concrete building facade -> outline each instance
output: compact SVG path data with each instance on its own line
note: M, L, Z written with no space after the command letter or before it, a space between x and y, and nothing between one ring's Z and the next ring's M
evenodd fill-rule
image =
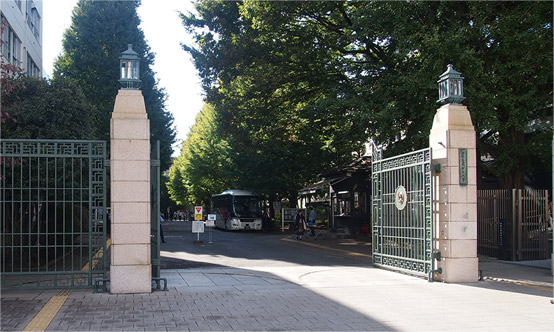
M42 77L42 45L43 31L42 27L43 13L43 4L41 0L0 0L1 26L1 48L0 52L2 59L2 63L8 63L23 69L24 73L31 77Z

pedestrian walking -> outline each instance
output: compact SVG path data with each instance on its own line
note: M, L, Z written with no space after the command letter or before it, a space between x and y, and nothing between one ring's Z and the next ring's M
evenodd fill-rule
M311 231L311 235L315 237L316 216L316 213L313 207L310 207L310 212L308 218L308 226L310 227Z
M298 210L298 212L295 218L295 224L297 228L297 235L296 239L298 240L302 240L305 230L307 229L306 222L305 218L303 214L303 210Z
M162 224L164 221L164 219L160 213L160 235L161 241L162 243L166 243L165 239L164 238L163 228Z

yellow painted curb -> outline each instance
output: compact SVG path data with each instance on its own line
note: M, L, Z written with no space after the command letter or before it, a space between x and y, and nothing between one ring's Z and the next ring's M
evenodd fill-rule
M45 331L48 326L59 311L71 293L71 290L60 290L56 295L52 297L40 311L26 327L23 331Z
M491 277L486 276L482 279L485 281L488 281L504 283L513 284L525 287L532 288L536 289L550 292L550 291L554 292L554 288L548 288L548 286L539 285L528 282L517 280L503 278Z
M554 293L554 289L552 289L535 285L525 283L517 282L515 284L525 287L533 288L536 289L550 292L553 291Z
M97 264L97 259L103 257L104 251L103 247L102 249L101 247L100 249L93 258L93 264L91 269L90 270L94 270ZM82 268L82 271L89 271L90 265L89 266L90 262L86 262L88 263ZM106 250L110 247L111 243L111 239L109 237L106 242Z
M354 252L349 251L341 249L324 246L304 241L300 241L294 240L290 238L282 238L281 240L285 241L298 243L318 248L330 250L348 254L348 255L359 256L363 257L372 258L372 255L370 255Z

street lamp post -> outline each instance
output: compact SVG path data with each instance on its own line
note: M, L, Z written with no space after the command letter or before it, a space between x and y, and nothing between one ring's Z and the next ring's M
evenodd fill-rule
M460 72L454 70L452 64L449 64L447 70L440 77L438 81L439 93L439 98L438 102L442 104L446 104L461 105L461 101L465 99L463 95L463 78Z
M122 89L140 89L141 82L140 77L140 68L139 55L132 48L132 44L128 44L128 49L121 53L120 60L120 77L119 81Z

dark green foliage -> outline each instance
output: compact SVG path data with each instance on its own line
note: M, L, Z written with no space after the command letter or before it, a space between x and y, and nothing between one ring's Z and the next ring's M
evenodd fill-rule
M451 62L465 77L465 104L470 110L478 138L479 161L483 158L488 160L487 164L479 162L479 169L491 172L502 179L505 187L522 188L524 174L529 174L539 160L548 169L552 134L552 127L536 126L531 130L529 124L536 119L543 120L552 115L552 2L319 2L201 1L196 4L198 15L181 15L185 26L194 35L196 43L184 47L192 56L202 79L207 99L214 107L217 134L228 142L234 182L237 186L258 191L274 198L295 197L297 189L333 164L340 164L361 150L361 144L370 137L386 146L388 155L407 152L428 146L428 137L437 105L437 80Z
M121 52L127 49L127 44L132 44L134 49L141 58L141 89L144 97L151 130L151 141L160 140L161 152L161 169L165 171L169 167L172 150L171 146L175 139L175 133L172 127L173 117L165 108L165 92L158 87L155 75L151 68L154 61L154 56L145 40L143 32L139 28L140 20L136 11L141 1L92 1L80 0L73 12L72 25L65 33L63 43L64 53L56 60L54 75L54 80L63 77L69 77L78 81L82 88L88 101L95 107L95 136L100 139L109 140L109 130L111 114L116 96L119 89L119 57Z
M93 139L93 108L88 104L76 82L68 79L61 79L50 82L46 80L33 78L19 78L19 83L11 92L2 94L2 112L9 114L10 119L2 124L1 137L6 138L33 139Z

